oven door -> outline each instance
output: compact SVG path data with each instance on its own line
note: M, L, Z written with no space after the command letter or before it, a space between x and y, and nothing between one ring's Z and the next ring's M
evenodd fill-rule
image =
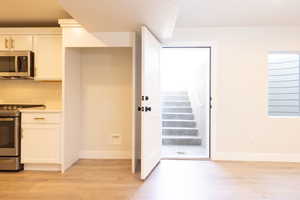
M20 140L19 135L20 130L19 129L19 118L17 117L1 117L0 120L0 156L18 156L19 154L19 144Z

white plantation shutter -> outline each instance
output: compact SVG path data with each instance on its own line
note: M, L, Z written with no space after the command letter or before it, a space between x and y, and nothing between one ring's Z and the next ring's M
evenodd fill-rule
M300 64L300 58L299 54L291 53L271 53L268 57L268 103L268 111L270 116L300 116L299 93L300 89L299 84L299 78L300 70L299 72Z

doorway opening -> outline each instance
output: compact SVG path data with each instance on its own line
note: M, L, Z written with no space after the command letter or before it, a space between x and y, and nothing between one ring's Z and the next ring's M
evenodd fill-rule
M211 47L164 47L161 52L161 110L162 132L162 153L161 157L164 159L208 159L210 156L210 79L211 52Z

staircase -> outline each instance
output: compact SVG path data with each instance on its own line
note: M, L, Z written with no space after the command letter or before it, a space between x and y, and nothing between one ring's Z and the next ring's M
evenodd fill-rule
M162 145L201 145L201 139L199 136L199 134L191 105L187 92L183 91L184 92L166 92L162 94L162 103L161 107L162 111Z

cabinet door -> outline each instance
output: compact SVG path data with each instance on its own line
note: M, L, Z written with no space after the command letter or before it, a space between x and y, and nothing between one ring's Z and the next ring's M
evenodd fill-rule
M34 41L35 63L35 80L62 80L62 37L60 36L54 36L48 35L50 36L34 36Z
M28 125L23 125L22 131L21 150L21 159L22 163L45 163L60 164L60 145L59 139L60 127L57 125L47 125L32 124Z
M32 36L20 35L13 35L11 36L10 37L10 46L12 50L17 50L15 51L21 50L19 51L28 50L32 51L33 50L33 46L32 42L33 42Z
M9 42L10 37L6 35L1 35L0 38L0 50L5 50L3 51L8 50L10 49Z

